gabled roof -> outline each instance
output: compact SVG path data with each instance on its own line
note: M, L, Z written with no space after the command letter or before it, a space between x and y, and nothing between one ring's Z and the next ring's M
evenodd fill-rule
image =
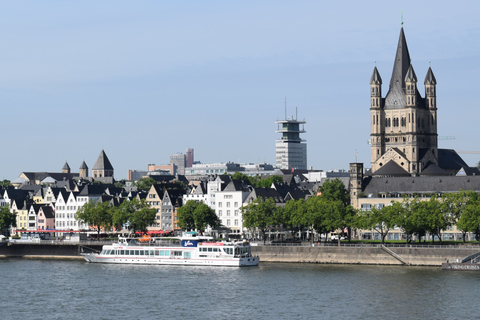
M420 175L427 175L433 176L435 175L440 176L444 175L442 176L448 175L448 173L435 164L431 162L429 162L423 169Z
M438 149L438 158L439 164L438 162L439 167L445 170L460 170L460 169L465 167L469 167L464 161L458 154L455 150L451 149Z
M104 150L102 150L93 167L93 170L114 170L114 169L109 160Z
M42 210L42 211L45 216L45 218L51 219L55 217L54 215L54 211L52 207L50 206L43 206L38 210Z
M243 182L242 180L232 179L230 182L222 191L228 192L235 191L244 191L245 187Z
M277 190L270 188L255 188L252 190L251 197L254 199L260 198L267 199L271 198L272 199L277 203L285 203L285 199L284 198Z
M99 196L105 193L105 189L106 189L108 185L96 184L86 184L83 188L79 193L79 196Z
M400 166L394 161L390 161L384 165L373 173L373 176L410 176L410 174L404 169Z
M412 82L416 82L418 81L412 65L410 64L409 68L408 69L404 80L407 81Z

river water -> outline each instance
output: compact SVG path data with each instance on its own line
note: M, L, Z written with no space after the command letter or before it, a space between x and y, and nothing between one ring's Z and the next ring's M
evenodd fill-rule
M476 304L480 291L480 272L445 271L431 267L413 267L260 263L260 267L242 268L89 264L81 261L9 259L0 259L1 290L0 319L207 319L428 319L478 319Z

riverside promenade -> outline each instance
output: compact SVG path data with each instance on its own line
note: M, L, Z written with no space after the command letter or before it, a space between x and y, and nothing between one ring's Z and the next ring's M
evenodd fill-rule
M434 266L441 267L443 263L460 261L467 256L480 252L480 245L413 245L397 244L393 245L369 244L353 244L343 243L339 246L333 243L319 244L302 243L298 244L264 244L260 242L252 244L252 254L260 256L260 262L287 263L354 264L412 266ZM17 241L0 243L0 258L16 257L46 259L83 259L82 253L86 253L100 251L103 245L112 243L112 241L88 241L76 242L38 241L34 242Z

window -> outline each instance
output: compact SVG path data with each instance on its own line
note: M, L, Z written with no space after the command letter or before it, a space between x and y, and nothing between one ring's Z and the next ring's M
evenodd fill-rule
M239 210L235 210L234 213L235 216L238 216Z
M237 226L238 226L238 219L235 219L234 221L234 225Z
M228 202L226 203L226 207L230 207L230 204L232 203Z
M222 202L218 202L218 207L221 208L222 206Z
M238 202L234 202L234 207L238 207Z
M227 219L227 226L230 226L231 225L230 220L231 219Z
M222 210L219 210L218 213L218 214L221 218L222 214Z
M230 216L230 210L227 210L227 216Z

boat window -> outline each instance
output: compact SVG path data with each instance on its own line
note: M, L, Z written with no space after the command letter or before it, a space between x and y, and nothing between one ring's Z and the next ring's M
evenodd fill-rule
M115 255L115 250L111 250L110 255Z
M143 257L144 253L144 250L140 250L139 252L141 256L142 255Z
M218 248L213 248L214 250L214 252L218 252L219 251Z
M125 255L125 251L124 250L120 250L120 255Z
M149 255L153 256L154 254L154 250L149 250Z
M182 256L182 251L173 251L173 255L177 257L178 256Z
M159 254L159 250L155 250L155 256L158 256Z
M134 252L136 253L134 254L138 256L139 254L139 250L135 250Z
M129 250L125 250L125 255L129 255Z
M208 248L208 252L212 252L212 249L214 248Z

